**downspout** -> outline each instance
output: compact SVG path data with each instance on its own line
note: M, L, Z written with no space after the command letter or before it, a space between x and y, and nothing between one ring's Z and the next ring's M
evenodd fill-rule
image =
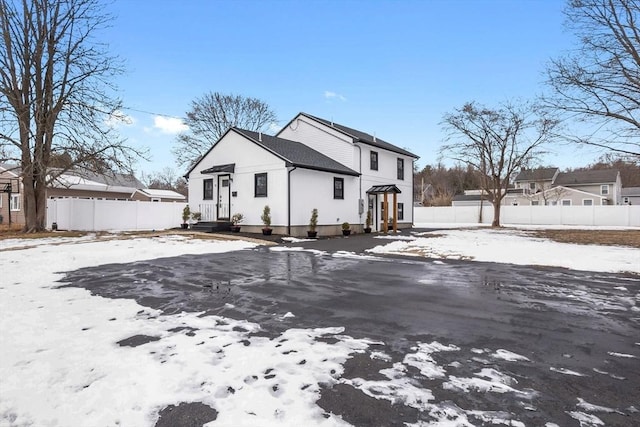
M297 169L296 168L295 166L288 170L287 178L287 185L288 189L287 198L287 207L288 213L287 230L287 234L291 236L291 172L292 172Z
M362 151L360 146L357 140L354 140L354 144L359 150L359 171L358 169L359 175L359 200L363 200L363 212L360 212L360 209L358 209L359 215L359 223L362 224L362 215L365 210L368 210L368 200L365 200L362 196Z

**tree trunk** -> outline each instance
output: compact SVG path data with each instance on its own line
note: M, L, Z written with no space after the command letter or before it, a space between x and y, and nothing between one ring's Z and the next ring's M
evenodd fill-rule
M493 205L494 209L494 216L491 227L500 227L500 218L501 200L497 200L499 201L495 201Z

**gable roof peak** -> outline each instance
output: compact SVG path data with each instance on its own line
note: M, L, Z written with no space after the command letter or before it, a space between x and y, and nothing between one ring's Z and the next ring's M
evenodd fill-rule
M334 122L333 119L327 120L301 111L287 126L297 119L299 116L303 116L336 130L341 133L353 139L353 143L364 143L379 148L388 150L400 154L418 159L418 156L404 149L381 139L374 135L346 126Z

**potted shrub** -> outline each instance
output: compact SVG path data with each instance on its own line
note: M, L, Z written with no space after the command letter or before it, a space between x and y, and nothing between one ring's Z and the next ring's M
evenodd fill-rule
M270 235L272 234L272 230L270 227L271 223L271 219L270 208L268 205L265 205L261 218L262 221L264 226L262 229L263 235Z
M196 222L199 222L202 218L201 212L192 212L191 215L192 220Z
M343 236L349 236L351 232L349 222L343 222L342 225L342 230Z
M240 224L244 219L244 217L242 213L235 213L231 218L232 225L231 227L231 231L234 232L239 232L241 228Z
M183 208L182 217L183 222L182 225L182 229L187 229L188 227L188 222L187 222L191 216L191 211L189 205L187 205Z
M317 227L318 211L316 208L312 209L311 214L309 225L309 229L307 233L307 234L309 238L315 238L317 237L317 233L316 229Z
M371 227L372 221L371 210L367 210L366 221L364 231L366 233L371 233Z

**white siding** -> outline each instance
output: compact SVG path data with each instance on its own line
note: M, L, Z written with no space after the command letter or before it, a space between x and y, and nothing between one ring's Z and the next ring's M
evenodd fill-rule
M312 120L304 116L300 115L290 123L291 124L280 131L278 137L295 141L300 142L354 170L358 170L358 164L354 162L354 147L351 138L336 130L330 127Z
M353 225L361 223L358 213L358 177L348 176L305 169L296 169L291 174L291 226L303 226L308 225L312 208L318 208L318 225L339 225L346 221ZM334 178L344 178L344 199L334 199Z
M367 196L366 191L374 185L396 185L402 192L397 195L397 203L403 203L404 209L404 218L399 222L404 223L413 223L413 158L366 144L360 143L359 145L362 149L362 183L361 198L367 201ZM375 230L381 219L380 204L384 198L381 193L377 198L376 209L373 218L375 224L371 227ZM378 153L378 171L371 170L370 165L370 154L372 150ZM404 180L397 179L397 159L400 158L404 160ZM389 209L392 209L393 194L388 194ZM363 214L363 220L367 217Z
M262 225L260 218L265 204L271 207L272 226L286 225L287 219L287 180L287 171L283 160L244 137L232 131L219 141L216 145L191 173L189 177L189 203L192 210L200 210L204 204L215 205L218 192L216 174L203 174L199 172L216 165L235 163L235 172L231 174L230 192L237 192L237 196L231 198L230 214L241 213L246 217L242 225ZM256 173L267 173L268 187L268 197L254 197L254 177ZM213 192L213 200L203 200L203 179L213 178L214 187Z

